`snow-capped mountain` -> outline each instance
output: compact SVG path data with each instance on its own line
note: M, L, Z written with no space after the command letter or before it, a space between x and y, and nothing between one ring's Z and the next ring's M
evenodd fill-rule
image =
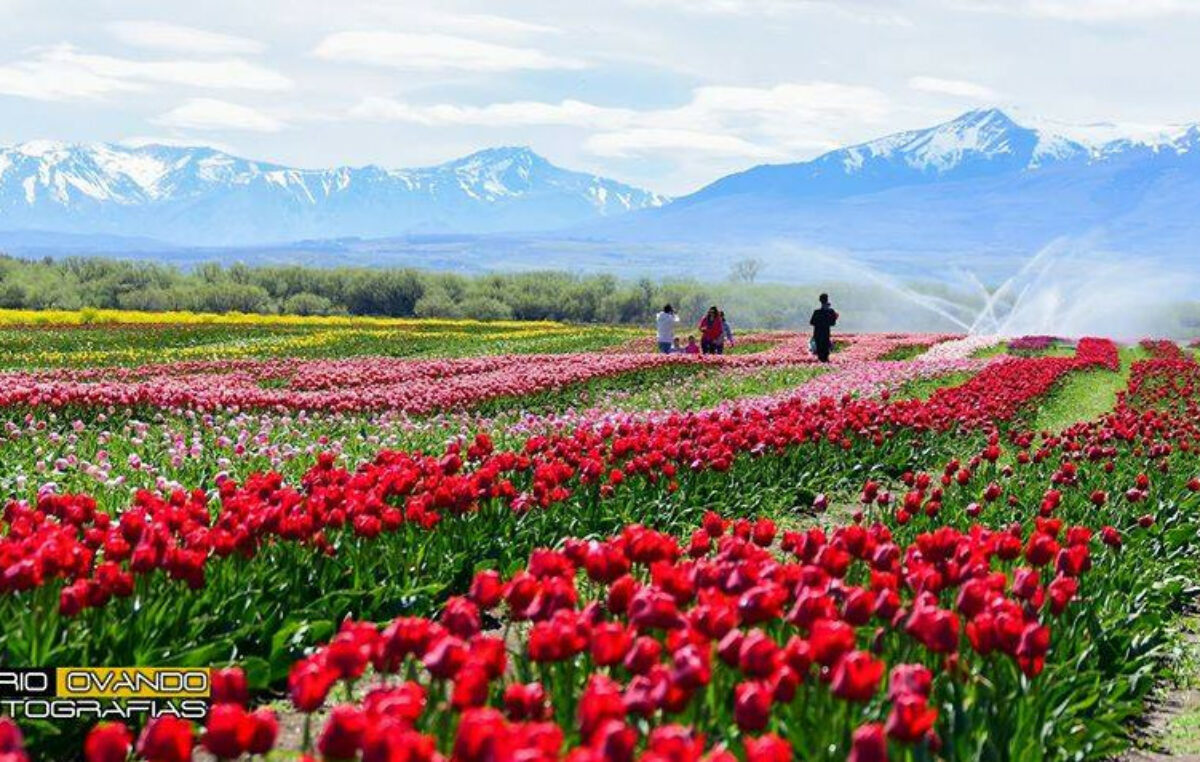
M61 233L136 236L185 245L252 244L309 238L374 237L414 233L471 233L524 231L554 228L663 204L666 198L601 177L561 169L527 148L490 148L438 166L416 169L387 169L375 166L306 170L243 159L206 147L87 145L34 141L0 150L0 230L35 230Z
M731 258L754 256L766 261L763 278L788 280L829 278L831 265L851 259L908 277L932 277L959 269L1000 278L1051 242L1074 241L1085 251L1106 251L1195 270L1200 243L1200 126L1163 129L1105 125L1067 125L1021 118L990 109L973 111L947 122L839 149L805 162L757 167L721 179L676 201L594 176L558 169L527 149L499 148L426 169L392 170L375 167L302 170L243 159L207 148L75 146L39 141L0 151L0 245L9 252L36 255L70 252L208 259L221 254L195 246L244 246L228 257L278 261L386 263L455 269L549 267L723 279Z
M1177 157L1190 152L1198 143L1200 132L1195 125L1169 130L1124 130L1114 125L1065 125L1041 120L1022 125L997 108L969 112L951 121L924 129L903 132L831 152L807 162L779 165L764 165L720 179L697 192L679 199L681 206L727 195L746 194L825 198L874 192L897 186L955 181L1009 174L1027 174L1068 164L1083 167L1130 158Z
M806 162L760 166L721 179L666 206L584 226L590 235L612 241L681 245L769 250L765 242L780 248L780 262L764 270L787 278L815 270L805 256L849 254L890 272L923 277L953 268L1003 272L1058 239L1085 241L1088 248L1163 259L1197 269L1195 252L1200 251L1200 127L1191 125L1168 129L1131 129L1110 125L1074 126L1012 118L998 109L971 111L951 121L925 129L908 131L833 151Z

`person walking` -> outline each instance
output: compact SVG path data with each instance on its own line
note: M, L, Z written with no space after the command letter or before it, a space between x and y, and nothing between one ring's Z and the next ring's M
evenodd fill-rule
M724 328L719 309L712 305L698 325L701 335L701 349L703 354L719 354L719 343L723 338Z
M663 354L671 354L674 348L675 340L674 332L676 324L680 322L680 318L676 314L672 305L668 303L663 308L656 316L656 325L657 341L659 352Z
M839 316L830 303L828 294L822 292L819 296L820 306L813 313L810 319L810 324L813 328L813 334L812 338L814 351L820 362L827 363L832 349L831 329L836 323Z
M730 324L723 310L719 310L719 315L722 325L722 334L717 341L717 349L716 353L723 355L725 347L727 343L732 346L734 342L734 338Z

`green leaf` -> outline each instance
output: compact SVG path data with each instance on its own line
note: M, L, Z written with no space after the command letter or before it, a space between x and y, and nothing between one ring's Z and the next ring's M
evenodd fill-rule
M241 660L240 665L245 673L250 690L263 690L269 687L271 682L271 665L267 660L260 657L249 657Z

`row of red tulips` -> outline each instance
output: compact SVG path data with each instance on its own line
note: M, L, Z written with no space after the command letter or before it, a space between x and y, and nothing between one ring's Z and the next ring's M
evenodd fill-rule
M1168 479L1172 454L1187 454L1199 440L1200 367L1179 357L1136 363L1128 393L1111 413L1036 442L1028 431L1012 436L1027 456L1000 470L1001 444L996 436L968 463L948 462L941 475L906 474L901 502L871 481L862 488L863 521L831 530L781 531L769 520L728 522L710 514L686 543L636 525L610 540L569 541L558 551L538 550L516 574L478 573L467 596L449 600L438 620L402 617L385 626L346 621L334 639L294 665L287 685L293 707L311 721L333 699L316 736L305 733L302 748L328 759L495 760L769 760L846 755L857 762L939 754L948 758L1051 756L1076 752L1050 745L1078 734L1078 728L1060 728L1057 735L1023 723L1024 709L1048 701L1047 659L1060 668L1053 679L1067 681L1095 656L1082 624L1112 599L1142 597L1141 589L1112 597L1131 568L1141 587L1158 556L1137 556L1138 550L1163 541L1149 513L1135 520L1128 514L1150 503L1154 479L1128 470L1150 463ZM146 726L135 745L146 760L188 760L195 741L220 758L263 752L274 744L275 720L266 710L248 711L237 671L222 673L219 703L199 737L188 724L167 718ZM979 502L1024 520L997 530L973 523L960 530L937 524L960 515L979 515L951 485L971 486L982 471L997 477L979 492ZM127 728L103 724L88 737L89 761L123 759L135 744ZM1049 475L1050 486L1034 507L1017 498L1029 492L1020 470ZM1119 507L1097 484L1132 480ZM906 544L898 537L922 520L930 525ZM484 629L491 614L508 623L503 631ZM1091 526L1065 523L1064 511L1086 518ZM1126 531L1095 523L1112 517L1126 525ZM1139 670L1139 664L1117 661L1105 668ZM1157 505L1176 504L1179 496L1162 493ZM959 510L928 510L945 500ZM1186 490L1200 491L1200 479L1189 478ZM890 531L886 520L910 513Z
M535 440L521 451L496 452L485 438L447 451L441 457L388 453L351 475L326 458L293 490L275 474L222 486L222 506L215 522L204 494L138 495L135 506L117 518L103 518L86 497L45 495L37 506L12 505L6 515L28 542L11 545L3 579L16 585L74 578L57 596L62 613L72 615L133 593L146 603L145 595L169 595L169 590L143 572L160 569L192 586L202 586L216 558L251 556L282 539L304 541L332 551L348 536L370 538L404 528L435 525L442 517L505 505L523 510L540 504L538 483L547 506L568 502L591 505L607 496L668 494L674 485L751 463L778 460L759 456L801 452L838 460L842 446L865 452L903 432L920 429L934 432L993 427L979 408L1009 417L1067 372L1091 365L1113 366L1117 357L1110 342L1082 342L1079 357L998 362L983 380L938 393L926 403L850 400L809 403L786 400L768 410L724 410L719 413L673 416L654 422L608 419L570 433ZM953 508L962 509L961 493L979 491L980 478L994 472L999 440L994 436L988 449L920 487L924 497L893 499L885 489L876 489L869 502L899 519L904 506L913 522L937 521L944 489L958 491L941 517L955 519ZM49 564L38 565L20 552L35 546L51 549ZM1000 504L998 497L979 499L986 505ZM667 455L654 452L674 445Z
M483 501L501 501L519 513L564 502L576 491L595 489L601 497L610 496L632 477L675 490L680 471L729 470L738 456L759 456L801 444L828 442L848 448L856 437L881 441L899 427L940 430L983 426L1011 417L1026 401L1045 392L1062 374L1078 367L1112 362L1116 352L1110 341L1084 340L1077 358L1036 358L1015 360L992 366L962 386L937 391L928 401L881 402L874 400L783 402L772 409L672 416L666 419L578 428L574 433L530 439L521 451L496 451L485 434L466 447L453 444L440 456L385 451L353 473L337 467L331 456L322 456L297 489L284 485L279 474L255 475L240 485L228 479L219 485L221 505L214 518L204 491L176 492L165 498L140 490L131 506L117 518L98 511L90 496L42 494L35 506L13 501L4 510L5 535L0 539L0 592L26 591L58 578L70 584L61 591L61 611L68 616L133 592L133 575L160 570L194 588L202 587L209 559L253 554L262 543L278 539L307 542L327 550L326 532L347 526L368 539L410 523L431 529L444 515L474 512Z
M844 753L859 761L886 759L888 744L937 750L944 742L935 728L941 702L951 696L971 722L971 738L996 738L999 731L967 708L982 681L1005 693L1025 689L1042 671L1051 642L1050 622L1065 611L1079 591L1079 576L1091 567L1092 532L1054 520L1040 521L1034 531L941 528L901 547L883 524L781 533L771 520L728 522L711 513L687 543L636 525L608 541L568 541L562 551L538 550L524 569L504 580L494 570L477 574L468 596L449 599L439 620L400 617L382 629L365 622L345 622L334 639L294 665L287 683L292 706L311 718L336 693L345 701L332 708L315 745L324 759L408 760L554 760L571 748L569 759L620 762L647 760L733 760L727 749L741 747L750 761ZM216 679L216 702L200 744L224 760L272 748L276 724L270 712L245 710L244 678L227 671ZM157 762L190 760L194 735L188 722L164 718L145 727L138 744L139 756ZM93 730L86 745L90 762L125 758L133 736L121 726L103 725ZM509 623L507 631L484 632L483 621L493 612ZM353 687L368 678L364 695Z

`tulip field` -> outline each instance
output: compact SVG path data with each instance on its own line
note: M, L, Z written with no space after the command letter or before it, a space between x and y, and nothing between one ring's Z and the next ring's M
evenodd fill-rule
M172 762L219 759L505 762L722 762L1109 759L1153 743L1142 722L1180 667L1184 621L1200 590L1200 374L1194 347L1155 339L1124 345L1101 337L999 337L926 334L839 334L831 364L816 363L803 333L765 332L741 335L724 356L656 355L648 330L546 323L0 312L0 667L173 666L212 667L212 705L204 722L166 716L140 721L0 717L0 762L42 759Z

